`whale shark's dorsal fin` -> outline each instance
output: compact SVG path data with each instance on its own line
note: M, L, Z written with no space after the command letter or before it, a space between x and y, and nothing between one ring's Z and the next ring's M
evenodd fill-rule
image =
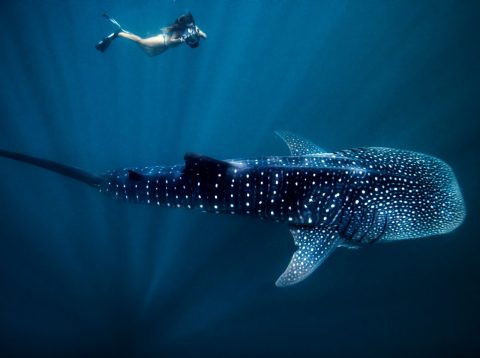
M128 178L133 181L139 181L143 179L143 175L133 170L128 170Z
M295 243L298 247L293 256L285 272L280 276L276 282L276 286L281 287L289 286L297 283L303 280L311 274L334 250L338 246L340 235L332 228L324 228L300 226L290 228Z
M274 131L288 146L292 156L298 156L313 155L327 152L323 149L310 141L305 139L290 132L286 131Z
M193 153L188 153L184 155L185 165L185 171L189 171L193 170L198 172L207 170L218 171L222 171L227 169L233 165L225 161L220 160L206 156Z

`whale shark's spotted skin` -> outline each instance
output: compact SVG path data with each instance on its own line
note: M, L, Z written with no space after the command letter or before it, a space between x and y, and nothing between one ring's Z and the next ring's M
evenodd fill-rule
M376 242L415 238L448 233L460 225L465 217L465 205L456 179L450 167L440 160L430 156L408 151L385 148L361 148L329 153L312 143L287 132L276 133L289 145L291 157L270 157L240 160L220 160L193 154L185 155L185 164L171 167L148 167L117 170L100 176L58 163L0 149L0 156L24 162L47 169L83 182L119 199L157 206L197 209L207 212L251 216L288 224L297 248L288 267L275 283L279 286L292 285L306 278L339 246L355 247Z
M378 241L408 239L446 233L460 225L465 215L464 203L458 184L450 167L438 159L414 152L384 148L365 148L345 150L334 153L324 153L322 149L311 143L289 133L278 133L289 145L292 156L222 161L203 156L189 154L185 155L185 164L171 167L151 167L127 169L110 172L100 190L124 200L160 206L195 209L207 212L252 216L289 224L298 248L288 268L276 283L280 286L290 285L304 279L338 246L353 247Z

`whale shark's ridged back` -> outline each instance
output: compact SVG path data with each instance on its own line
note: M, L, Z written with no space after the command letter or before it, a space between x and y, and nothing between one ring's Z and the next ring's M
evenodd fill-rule
M103 181L102 177L92 174L82 170L45 159L37 158L19 153L3 150L0 149L0 156L8 158L33 165L39 167L43 168L74 179L82 182L94 187L98 187Z

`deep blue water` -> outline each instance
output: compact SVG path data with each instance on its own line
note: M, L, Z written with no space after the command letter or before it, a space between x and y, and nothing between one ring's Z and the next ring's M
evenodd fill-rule
M362 146L384 146L414 150L440 157L454 168L467 202L467 220L456 232L444 236L368 247L361 250L337 250L307 281L286 290L273 285L288 263L295 246L286 226L242 217L206 215L199 212L137 206L116 202L81 184L32 167L1 159L0 173L0 350L5 353L112 353L130 355L289 355L360 356L449 353L473 354L480 351L480 281L478 120L480 115L480 16L478 1L432 0L307 1L255 0L150 1L12 0L0 4L0 147L36 155L97 172L126 166L181 163L184 152L197 152L219 158L288 154L286 147L272 132L277 129L291 130L331 150ZM94 44L113 29L100 15L106 10L127 29L143 36L152 35L188 9L210 37L195 50L183 46L150 59L132 43L118 38L104 55L94 50Z

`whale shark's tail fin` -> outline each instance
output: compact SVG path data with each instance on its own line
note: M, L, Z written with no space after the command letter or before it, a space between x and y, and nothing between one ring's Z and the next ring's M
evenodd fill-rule
M103 181L103 178L101 176L95 175L73 167L68 166L48 160L44 159L37 158L19 153L3 150L0 149L0 157L4 157L26 163L49 170L57 173L74 179L87 184L94 187L98 187Z

